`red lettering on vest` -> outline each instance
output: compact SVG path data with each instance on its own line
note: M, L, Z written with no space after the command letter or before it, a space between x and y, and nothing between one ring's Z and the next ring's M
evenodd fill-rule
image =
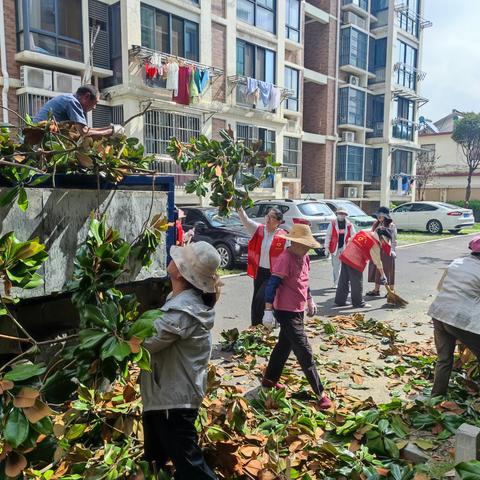
M346 247L339 257L342 262L359 271L363 272L368 263L371 259L370 252L372 247L379 244L371 232L361 231L355 235L350 243Z
M260 225L249 242L248 247L248 254L247 275L253 278L256 278L257 273L260 261L261 249L264 236L265 225ZM274 234L269 253L270 263L270 267L272 266L274 261L285 249L286 239L278 236L281 235L286 235L285 231L280 229Z

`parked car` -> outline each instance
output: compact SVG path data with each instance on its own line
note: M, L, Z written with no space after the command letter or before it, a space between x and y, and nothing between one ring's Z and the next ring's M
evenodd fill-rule
M186 216L183 222L183 228L186 233L191 229L195 227L195 232L193 237L193 241L205 241L211 244L215 247L221 258L220 268L230 268L236 263L246 264L247 260L247 248L250 237L241 223L237 214L233 213L228 217L223 217L218 215L218 209L210 207L201 208L199 207L181 207Z
M370 230L375 222L375 219L362 210L359 206L352 202L348 200L342 199L328 199L324 202L330 207L330 209L335 212L339 207L344 208L348 212L348 216L349 220L353 223L357 231L362 230Z
M433 234L440 234L443 230L447 230L453 233L457 233L463 228L474 226L474 216L472 210L463 208L447 203L431 201L421 201L402 204L390 213L398 229L403 230L426 231Z
M283 213L285 224L281 227L290 230L295 223L304 223L310 225L313 235L322 246L321 248L316 250L316 254L324 254L324 247L326 232L329 224L335 217L334 213L325 202L313 200L299 200L286 199L282 200L260 200L255 202L254 206L246 210L250 218L264 220L265 216L269 209L273 207L279 209Z

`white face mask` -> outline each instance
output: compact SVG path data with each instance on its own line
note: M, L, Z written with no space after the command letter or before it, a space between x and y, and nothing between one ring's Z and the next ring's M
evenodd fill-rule
M346 216L345 214L338 214L337 217L338 220L341 221L345 220Z

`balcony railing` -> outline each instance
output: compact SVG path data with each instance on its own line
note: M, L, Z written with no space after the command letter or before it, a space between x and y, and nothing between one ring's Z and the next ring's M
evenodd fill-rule
M393 127L392 136L395 138L403 139L404 140L413 141L414 136L414 132L418 129L418 124L410 120L402 118L396 118L392 120Z
M194 174L186 173L172 160L159 158L153 161L152 161L150 165L152 169L161 174L169 175L174 177L174 181L175 187L179 188L183 188L187 182L195 178L197 176Z
M411 21L417 24L421 29L428 28L433 26L433 22L422 17L421 15L414 11L410 10L408 5L404 2L400 2L395 4L395 10L398 15L403 15L407 17Z
M375 67L372 72L375 76L375 78L369 81L373 84L377 83L381 83L385 82L386 76L386 67Z

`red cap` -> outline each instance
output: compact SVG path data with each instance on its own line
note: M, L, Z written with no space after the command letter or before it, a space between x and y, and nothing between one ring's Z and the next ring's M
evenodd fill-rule
M474 253L479 253L480 251L480 235L478 235L472 239L469 244L469 249Z

